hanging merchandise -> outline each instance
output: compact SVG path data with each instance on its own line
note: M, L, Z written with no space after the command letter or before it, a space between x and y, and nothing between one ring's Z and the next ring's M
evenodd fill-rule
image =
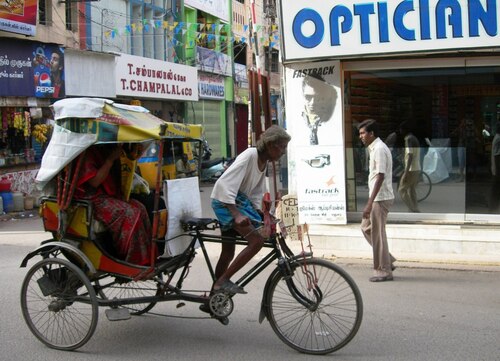
M23 130L23 134L26 139L27 143L28 141L28 139L27 139L31 134L31 116L29 111L25 111L24 114Z
M47 135L51 129L51 126L46 124L37 124L33 126L32 134L37 142L44 144L47 140Z

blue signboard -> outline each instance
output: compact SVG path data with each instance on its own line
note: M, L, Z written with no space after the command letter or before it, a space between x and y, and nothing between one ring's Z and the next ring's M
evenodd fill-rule
M51 98L61 98L65 96L64 73L64 49L54 44L47 44L36 42L23 42L18 40L4 39L0 39L0 96L13 96L28 97Z

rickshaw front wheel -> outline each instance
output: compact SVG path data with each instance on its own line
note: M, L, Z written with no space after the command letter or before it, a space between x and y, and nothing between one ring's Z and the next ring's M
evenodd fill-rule
M84 345L91 337L95 331L98 319L98 304L95 292L90 282L84 273L77 266L66 260L57 258L45 258L34 265L28 272L23 282L21 290L21 306L23 316L31 332L43 343L51 348L62 350L74 350Z

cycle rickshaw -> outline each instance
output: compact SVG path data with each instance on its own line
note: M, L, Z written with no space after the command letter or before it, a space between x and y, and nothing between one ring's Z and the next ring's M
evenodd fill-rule
M207 284L205 289L197 291L183 289L183 282L188 276L192 261L198 252L202 254L211 277L215 281L214 271L205 246L206 242L247 244L243 237L225 238L214 232L219 226L215 219L187 217L181 220L183 235L188 237L189 242L183 251L170 257L160 257L152 260L151 266L138 266L119 259L106 248L106 233L100 232L93 217L92 204L82 201L47 197L41 204L45 228L54 235L25 257L21 266L26 267L29 260L36 256L42 258L28 270L22 285L21 294L22 314L31 332L43 343L49 347L62 350L74 350L84 345L92 336L96 328L100 307L105 307L108 320L120 320L149 312L158 302L179 301L209 304L211 318L226 324L234 306L233 295L221 292L210 293L211 284ZM280 231L271 236L263 247L270 251L235 283L244 286L270 265L276 263L264 287L259 321L268 320L273 330L284 343L301 352L311 354L326 354L337 350L348 344L356 334L361 324L363 309L361 294L353 279L340 267L326 260L313 257L312 252L293 253L286 243L286 227L281 223ZM93 118L76 118L83 112L88 99L66 99L55 103L56 121L67 139L73 137L90 138L89 144L112 141L125 142L153 141L157 143L161 153L164 143L173 139L183 141L201 139L201 133L180 134L181 125L164 122L148 113L129 106L121 106L108 101L97 100L101 108ZM153 214L153 241L172 242L159 235L160 213L155 199ZM162 165L159 161L157 174L156 195L161 193ZM74 109L64 109L70 103Z

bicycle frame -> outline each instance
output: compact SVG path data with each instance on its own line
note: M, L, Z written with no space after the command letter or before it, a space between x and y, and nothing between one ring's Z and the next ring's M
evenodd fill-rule
M230 243L238 245L245 245L249 243L241 237L226 237L219 235L213 235L202 232L197 226L189 232L192 241L183 253L168 260L158 263L155 267L154 275L168 274L168 279L162 282L159 294L152 296L148 296L107 300L102 298L98 300L99 306L106 306L115 307L134 304L179 300L198 303L206 302L208 289L201 295L182 291L182 284L187 275L191 261L196 256L196 243L200 246L206 264L213 282L217 279L204 242L217 243ZM287 275L287 285L294 298L306 308L313 310L321 299L320 291L316 291L316 301L312 301L300 293L291 280L291 272L289 264L312 257L312 253L293 254L286 244L281 234L277 233L275 237L264 243L263 248L271 249L268 253L235 282L243 287L248 284L259 274L277 259L278 267L270 274L269 279L278 272ZM172 281L179 270L179 277L173 286Z

